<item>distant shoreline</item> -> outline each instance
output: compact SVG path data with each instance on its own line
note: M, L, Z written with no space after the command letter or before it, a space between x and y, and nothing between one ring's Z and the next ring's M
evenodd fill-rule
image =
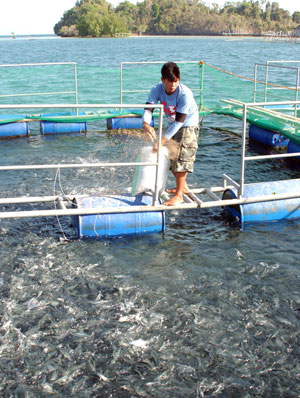
M300 39L300 37L294 36L261 35L251 35L233 34L228 33L226 34L220 34L208 35L206 34L194 35L143 35L133 34L126 37L128 39L133 38L201 38L199 37L215 39L219 38L238 39L285 39ZM50 38L65 39L118 39L117 37L105 37L77 36L65 37L54 34L27 34L23 35L0 35L0 39L6 39L10 40L25 39ZM125 37L120 37L119 39L124 39Z
M27 34L21 35L23 34L17 35L19 34L13 35L0 35L0 38L15 39L20 38L45 37L60 37L54 34Z

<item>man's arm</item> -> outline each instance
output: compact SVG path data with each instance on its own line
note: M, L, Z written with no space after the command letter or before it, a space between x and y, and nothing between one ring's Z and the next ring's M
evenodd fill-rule
M143 122L143 131L146 135L147 133L148 139L149 137L152 142L156 139L155 129L148 124L147 122Z
M169 126L167 130L164 135L165 138L167 139L171 139L179 130L182 127L185 120L187 116L187 114L176 112L175 117L175 121L169 125Z
M154 108L145 108L144 111L142 119L143 119L143 131L148 137L152 141L154 141L156 137L155 131L153 127L150 126L152 120L152 116ZM147 102L148 104L150 103L148 102Z

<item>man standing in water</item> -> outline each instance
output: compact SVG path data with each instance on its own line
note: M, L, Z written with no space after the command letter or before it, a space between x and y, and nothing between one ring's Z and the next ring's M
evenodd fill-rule
M176 180L176 188L167 190L170 193L174 193L174 196L164 204L168 206L173 206L183 202L183 193L188 193L188 187L186 181L188 172L193 172L193 166L195 159L198 145L199 123L199 115L197 106L191 90L180 82L180 71L178 65L172 61L164 64L161 70L161 82L152 88L150 92L146 103L151 104L157 104L159 101L164 107L164 112L168 119L168 127L162 138L162 145L166 144L168 140L172 139L179 143L179 152L177 158L171 161L171 168ZM152 116L153 108L145 108L143 115L143 130L153 141L156 137L154 128L150 126Z

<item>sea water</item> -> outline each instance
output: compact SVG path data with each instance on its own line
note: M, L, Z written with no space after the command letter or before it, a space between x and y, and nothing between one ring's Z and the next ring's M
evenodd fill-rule
M0 220L1 257L0 262L0 395L4 397L95 397L102 398L251 397L299 397L300 368L299 363L300 290L298 237L300 224L295 220L242 226L228 218L220 208L213 209L166 212L166 233L134 238L123 237L109 241L81 241L76 238L71 218L63 217ZM204 60L210 64L248 76L253 74L253 63L276 59L293 59L299 44L251 39L228 41L223 38L188 37L170 38L137 37L125 39L33 39L0 40L1 64L44 62L78 62L79 102L115 103L120 97L119 62L154 60ZM28 138L0 140L0 165L86 162L135 161L145 143L141 135L106 132L105 124L91 123L86 134L41 136L36 125ZM107 192L125 192L131 186L135 168L110 168L20 171L1 171L0 197L53 195L58 193L95 195ZM220 185L223 172L238 180L240 167L240 137L230 131L241 133L241 122L228 117L208 116L203 119L194 173L188 178L191 187ZM56 90L59 79L60 91L68 91L73 83L65 69L53 73L49 66L46 75L43 71L1 70L1 94L32 90ZM266 162L251 162L246 169L247 182L299 178L299 169L283 159ZM30 205L13 205L14 210L32 209ZM259 150L247 143L247 152L255 154ZM132 104L147 98L131 96ZM148 79L147 69L140 79ZM168 186L175 183L169 175Z

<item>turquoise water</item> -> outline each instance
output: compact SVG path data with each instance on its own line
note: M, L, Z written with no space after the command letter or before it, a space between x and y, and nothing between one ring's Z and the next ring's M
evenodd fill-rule
M256 224L242 227L226 217L222 209L175 211L166 213L166 233L137 238L122 238L111 241L77 241L70 218L49 218L0 221L1 258L0 273L1 322L0 329L0 391L2 397L111 397L115 398L236 397L299 397L299 337L300 315L298 247L299 225L297 221ZM253 75L253 64L271 59L293 59L299 48L298 44L268 42L257 39L228 41L222 38L173 38L0 40L1 63L62 62L74 61L78 63L79 102L111 103L119 100L119 65L121 61L162 60L201 60L245 76ZM106 133L104 122L90 123L87 135L41 136L33 125L31 137L24 139L0 140L0 164L17 164L61 162L131 161L136 159L144 142L140 136ZM131 185L134 169L62 170L59 179L54 171L1 172L0 196L49 195L59 192L97 194L104 192L125 192ZM191 187L220 185L222 172L239 179L240 138L229 131L241 132L241 122L228 117L210 116L203 120L195 169L189 180ZM8 71L1 70L1 93L26 91L34 87L45 91L52 87L67 91L73 83L62 66L58 73L47 67L47 73L40 71ZM298 168L283 160L266 163L256 162L246 169L247 182L264 181L300 177ZM134 70L134 77L127 84L134 85L145 79L151 85L150 76L156 72L145 69L141 75ZM198 77L190 74L181 78L196 86ZM257 153L260 149L250 144L246 147L249 153ZM68 239L64 241L61 229Z

